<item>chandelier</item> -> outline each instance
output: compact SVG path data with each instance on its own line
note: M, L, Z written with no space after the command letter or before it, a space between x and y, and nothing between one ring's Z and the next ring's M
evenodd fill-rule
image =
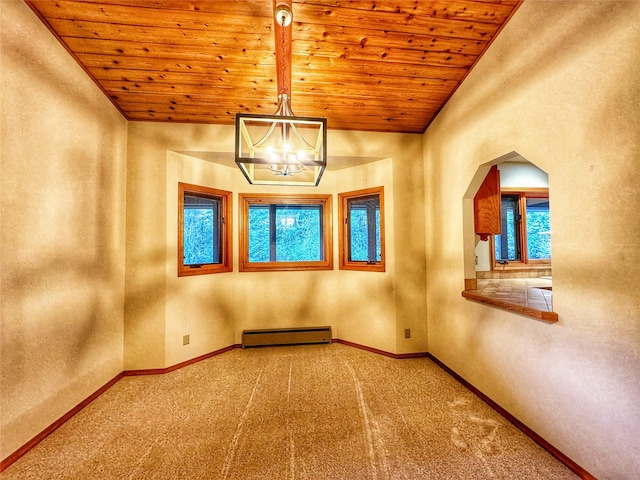
M237 113L235 135L235 162L250 184L265 185L288 185L317 186L325 169L327 152L326 125L326 118L306 117L297 117L291 109L291 25L293 16L291 8L291 0L274 0L274 28L276 44L276 72L278 91L278 104L276 112L271 115Z

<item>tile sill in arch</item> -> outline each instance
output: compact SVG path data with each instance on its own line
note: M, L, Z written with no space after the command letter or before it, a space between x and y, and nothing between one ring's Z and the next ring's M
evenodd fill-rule
M462 290L462 296L468 300L479 302L496 308L525 316L550 323L554 323L558 321L558 313L551 311L541 310L526 306L482 295L476 290Z

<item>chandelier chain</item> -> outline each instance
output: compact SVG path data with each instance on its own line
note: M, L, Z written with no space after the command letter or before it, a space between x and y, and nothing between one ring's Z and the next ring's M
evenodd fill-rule
M284 91L279 93L285 93L289 96L288 88L288 84L285 77L287 59L285 57L285 43L286 45L285 31L286 15L283 14L281 17L281 44L282 52L281 56L282 60L282 74L281 84Z

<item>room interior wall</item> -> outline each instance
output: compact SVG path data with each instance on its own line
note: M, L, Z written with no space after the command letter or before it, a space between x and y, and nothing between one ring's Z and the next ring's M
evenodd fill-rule
M395 322L397 306L394 301L396 284L395 247L394 215L393 158L387 158L376 162L340 170L336 174L336 192L345 193L380 186L384 188L383 194L385 221L385 272L368 272L348 270L339 271L335 277L338 285L334 294L336 299L334 316L338 321L337 335L340 339L396 353L395 337ZM338 246L338 233L336 228L334 245ZM336 251L335 269L339 264L339 259Z
M426 352L428 335L427 322L426 250L425 235L424 172L422 165L422 143L414 142L403 151L403 155L395 157L393 164L395 221L393 225L394 231L395 304L396 308L396 352L402 353ZM405 332L408 328L410 337L406 339Z
M164 339L166 351L165 365L173 365L227 347L234 343L234 323L235 286L233 281L229 281L228 274L205 275L177 277L178 219L178 182L207 186L226 191L234 191L234 172L229 168L176 152L167 151L166 198L167 211L166 222L165 256L166 294L166 334ZM233 215L226 223L231 228L233 237L237 239L237 216ZM190 340L188 345L183 345L183 335L189 335ZM234 261L237 267L237 255L233 255ZM237 206L237 197L232 202Z
M599 479L635 478L640 470L640 401L640 286L640 254L637 247L640 230L636 199L640 193L639 169L640 93L640 2L552 2L528 0L521 7L429 128L424 137L427 219L428 351L581 466ZM464 223L474 220L462 215L462 198L478 168L514 150L549 173L553 268L553 310L559 314L559 323L549 324L465 300L460 296L465 276L463 258L468 244L463 237Z
M361 154L392 158L392 202L397 213L422 194L426 216L410 213L409 233L404 219L386 223L395 245L389 255L395 267L410 266L424 245L428 270L417 261L410 274L366 275L376 293L385 291L383 317L378 323L333 321L339 337L391 352L426 351L427 329L405 344L398 334L405 328L420 328L425 310L418 285L428 285L428 350L598 478L632 478L638 470L639 392L640 293L638 289L640 224L633 199L638 195L639 44L640 2L542 2L527 0L424 136L424 185L405 168L423 144L421 137L331 131L330 145L338 155ZM1 132L2 176L0 400L2 404L0 454L3 458L124 369L161 368L238 341L242 328L257 328L279 311L277 293L314 292L312 303L300 301L286 307L281 324L300 316L310 323L339 318L365 276L325 272L304 276L285 274L241 274L237 272L237 235L234 239L236 280L220 287L234 299L228 314L210 296L219 285L219 274L174 290L170 247L172 222L170 180L173 176L205 181L219 180L236 192L250 190L241 174L205 161L173 156L176 150L216 150L233 145L232 127L127 123L22 1L1 1ZM554 307L561 317L557 325L546 324L461 299L464 278L461 200L477 167L515 149L549 173L552 206ZM370 168L364 166L345 173L344 185L329 171L322 188L333 193L365 182ZM185 328L196 331L190 350L174 344ZM369 308L372 295L363 295L353 310ZM405 305L403 287L411 288Z
M331 131L329 141L330 155L374 157L380 160L335 171L328 167L318 188L251 186L232 162L234 127L209 125L174 125L131 121L129 125L127 220L127 300L125 338L125 369L164 368L240 342L242 330L249 329L331 325L335 337L392 353L425 351L427 342L424 314L424 292L416 294L417 289L424 288L425 266L414 259L405 259L406 271L398 276L394 264L416 250L397 248L397 222L402 222L403 241L417 249L424 245L424 211L415 207L401 217L394 215L394 201L409 206L412 196L422 198L422 163L414 160L422 153L422 137L418 135L386 135ZM295 272L238 272L238 197L239 193L316 193L332 195L334 269L327 271ZM233 236L234 272L178 278L176 273L177 217L177 182L197 184L234 192ZM387 272L354 272L338 270L337 193L381 185L385 188L387 254L389 259ZM412 183L398 186L392 162L407 163L409 158L419 165L418 173L412 172ZM398 346L397 332L412 327L414 334ZM397 319L398 283L403 286L402 317ZM217 152L230 158L220 164L203 152ZM408 223L414 231L411 238L404 235ZM182 345L182 336L190 334L190 345ZM407 286L412 278L416 279L416 286Z
M0 65L1 85L1 232L0 405L0 455L3 459L119 374L123 367L125 214L126 121L28 7L22 1L1 1L1 45Z
M516 189L521 188L525 189L548 188L548 174L530 162L519 161L521 162L504 162L498 165L500 173L500 184L501 188L509 188Z

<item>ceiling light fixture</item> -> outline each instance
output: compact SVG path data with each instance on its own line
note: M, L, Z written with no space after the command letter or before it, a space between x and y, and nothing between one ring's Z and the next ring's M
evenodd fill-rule
M276 112L272 115L236 113L235 150L235 161L250 184L265 185L285 185L318 186L326 165L327 148L326 127L326 118L295 116L291 109L291 25L293 16L291 8L291 0L274 0L274 26L276 49L276 72L278 91L278 104Z

